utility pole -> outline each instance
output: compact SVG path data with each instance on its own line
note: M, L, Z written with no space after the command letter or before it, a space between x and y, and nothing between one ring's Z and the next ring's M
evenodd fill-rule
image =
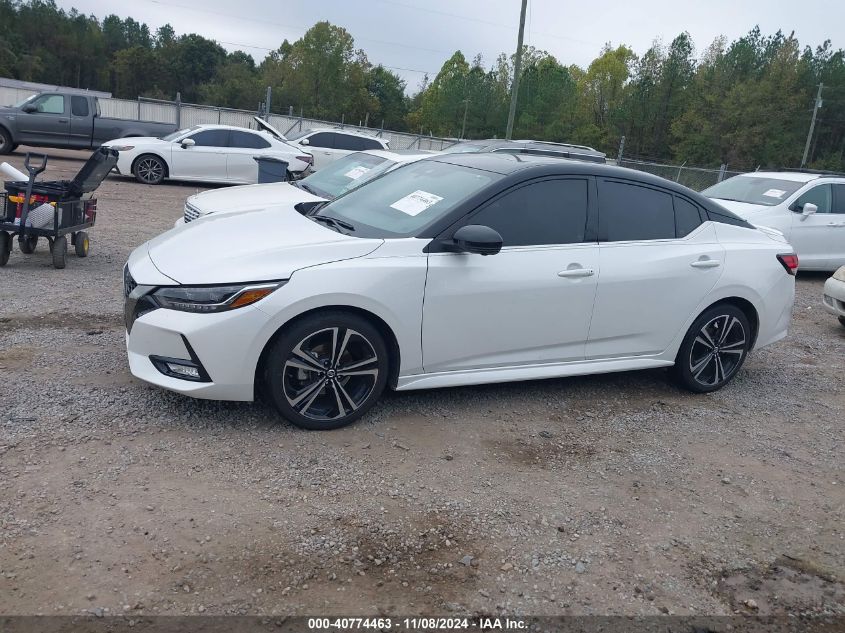
M509 140L512 138L512 134L517 102L519 80L520 78L523 47L524 30L527 4L527 0L522 0L518 37L518 41L514 65L514 75L511 92L511 99L505 138Z
M801 164L802 169L806 165L808 158L817 117L817 112L822 106L822 99L823 83L820 83L813 111L811 122L803 156Z
M469 99L464 100L465 105L461 133L459 139L463 140L465 132L467 118L467 114Z

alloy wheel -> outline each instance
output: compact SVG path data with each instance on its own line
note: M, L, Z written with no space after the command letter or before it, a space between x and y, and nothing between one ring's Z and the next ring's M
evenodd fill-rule
M289 405L302 416L314 420L335 420L352 414L367 401L379 378L379 359L371 342L358 331L344 327L332 327L319 330L303 338L291 351L284 363L282 374L283 393Z
M136 168L137 174L140 179L146 183L156 184L163 178L164 168L160 161L154 158L144 158L139 161Z
M739 369L747 350L747 337L742 322L734 315L720 315L707 322L699 331L691 345L689 359L689 369L693 379L701 385L711 387L727 381Z

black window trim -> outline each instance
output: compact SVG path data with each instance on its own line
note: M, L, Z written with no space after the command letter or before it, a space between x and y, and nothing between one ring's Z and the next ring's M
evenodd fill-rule
M498 192L469 210L438 234L423 250L429 253L451 252L445 243L449 241L457 230L461 227L472 223L472 218L491 204L505 196L521 188L544 181L557 180L582 180L587 181L587 214L584 241L575 243L503 246L502 250L521 250L554 249L589 246L597 244L597 190L596 179L593 175L579 174L561 174L540 176L515 183L503 190Z
M832 197L832 209L830 215L845 215L845 182L832 182L831 184L833 196Z
M692 235L705 223L709 220L707 213L698 203L686 196L679 193L673 193L673 209L675 216L675 220L676 240L683 240L688 238ZM681 236L678 235L678 215L677 208L675 205L675 199L680 199L688 203L698 210L699 218L699 224L691 231L685 235Z

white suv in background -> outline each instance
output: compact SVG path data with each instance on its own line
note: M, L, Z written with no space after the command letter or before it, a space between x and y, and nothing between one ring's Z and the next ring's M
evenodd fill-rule
M385 139L356 131L334 128L321 128L317 129L309 129L287 136L287 141L312 155L314 159L313 168L316 171L336 160L356 151L375 150L389 150L389 142Z
M783 233L799 255L801 270L833 271L845 264L845 176L803 171L785 171L781 172L754 172L733 177L706 189L702 193L754 225L774 228Z

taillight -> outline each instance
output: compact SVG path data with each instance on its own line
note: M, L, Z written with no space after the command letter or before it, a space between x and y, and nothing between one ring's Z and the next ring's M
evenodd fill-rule
M778 254L777 259L783 266L788 274L795 276L798 269L799 261L797 254L793 253L789 253L787 254Z
M309 164L313 164L313 156L309 155L301 155L296 157L299 160L305 162Z

